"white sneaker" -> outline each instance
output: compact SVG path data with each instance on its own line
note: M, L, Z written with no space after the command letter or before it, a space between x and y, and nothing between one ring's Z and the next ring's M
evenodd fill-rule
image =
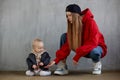
M35 75L39 75L40 69L36 70L34 70Z
M93 74L101 74L102 64L100 61L96 63L94 63L94 69L92 73Z
M41 76L50 76L51 75L51 71L45 71L41 70L39 74Z
M59 75L67 75L69 73L68 70L67 65L59 65L57 69L55 70L54 74Z
M33 71L27 70L26 73L27 76L34 76L35 74Z

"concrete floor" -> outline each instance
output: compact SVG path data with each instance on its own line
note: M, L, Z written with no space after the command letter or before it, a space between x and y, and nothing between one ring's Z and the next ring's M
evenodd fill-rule
M25 75L25 72L21 71L0 71L0 80L48 80L46 79L53 80L120 80L120 71L105 71L100 75L93 75L89 72L82 71L82 72L75 71L71 71L69 74L69 75L62 76L54 75L49 76L45 77L37 76L29 77Z

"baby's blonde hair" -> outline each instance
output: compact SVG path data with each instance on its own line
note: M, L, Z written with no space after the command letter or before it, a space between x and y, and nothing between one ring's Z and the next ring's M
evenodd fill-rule
M37 38L33 40L32 44L32 48L34 48L35 44L35 42L43 42L41 39Z

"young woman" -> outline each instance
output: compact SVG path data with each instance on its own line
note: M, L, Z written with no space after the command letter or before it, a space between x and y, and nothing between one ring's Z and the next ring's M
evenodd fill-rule
M66 59L68 55L69 55L71 50L75 51L76 53L76 54L73 58L73 63L76 65L81 57L91 58L94 64L94 68L92 73L95 74L101 74L101 70L102 66L100 59L104 57L105 56L107 52L107 48L105 43L104 38L100 31L99 30L97 25L94 19L94 17L90 10L88 8L81 12L81 11L80 7L76 4L71 4L66 7L66 15L68 27L67 28L67 33L62 34L60 44L60 48L56 53L56 58L47 66L45 67L49 67L55 64L58 64L61 60L62 64L58 66L58 67L54 73L54 74L63 75L68 74L68 71L66 63Z

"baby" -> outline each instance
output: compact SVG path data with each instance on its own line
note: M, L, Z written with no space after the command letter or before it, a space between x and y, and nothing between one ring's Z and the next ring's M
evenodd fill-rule
M50 56L49 55L44 48L44 44L42 40L38 39L35 39L32 43L32 52L31 52L26 60L27 61L28 69L26 72L26 75L29 76L39 75L42 76L47 76L51 75L51 70L50 72L48 68L44 68L45 66L49 64L50 60Z

